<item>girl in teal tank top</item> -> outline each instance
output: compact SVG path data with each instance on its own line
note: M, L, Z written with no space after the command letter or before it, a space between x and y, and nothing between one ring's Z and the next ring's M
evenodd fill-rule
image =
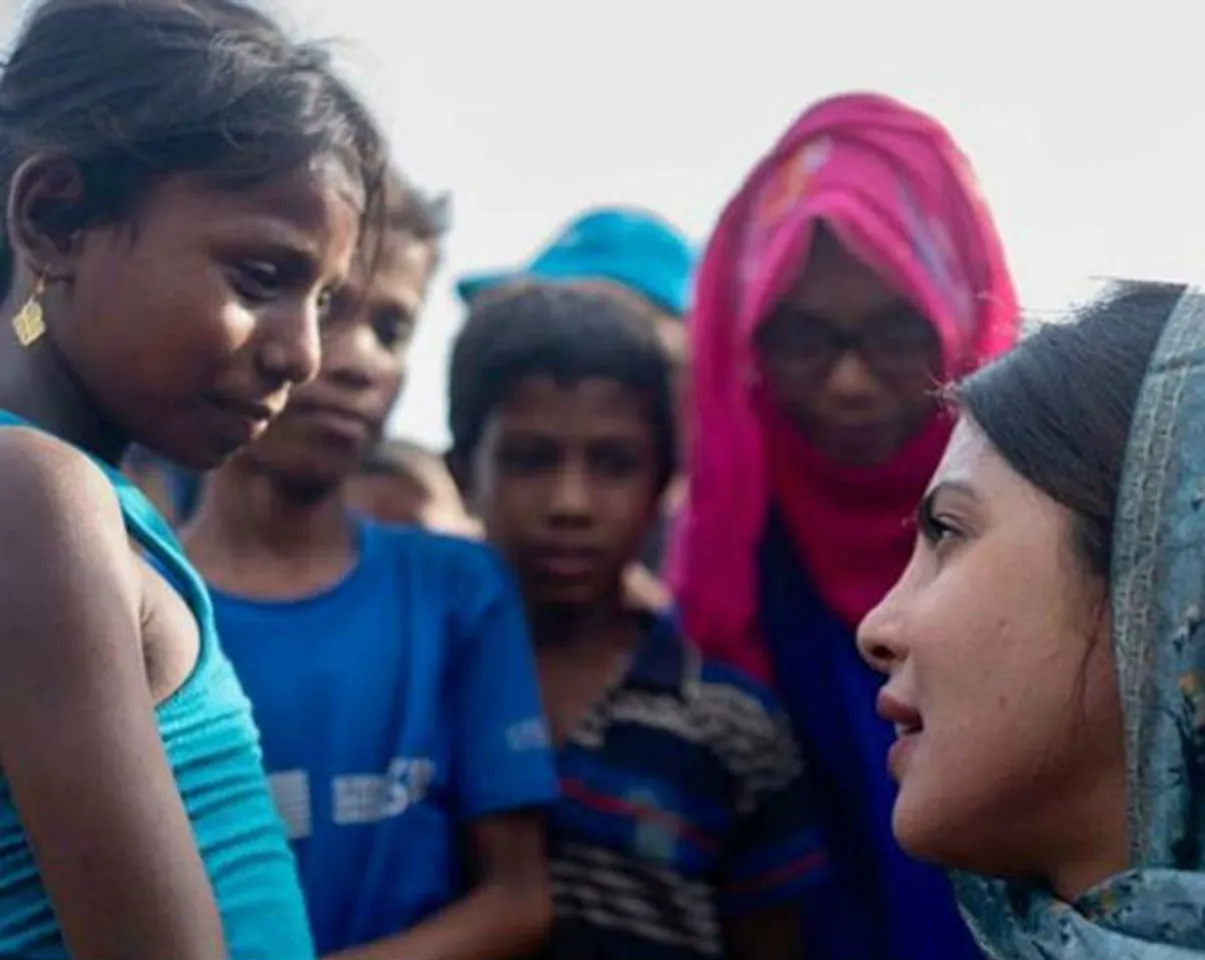
M290 41L273 22L239 0L49 0L32 14L0 78L0 182L8 209L0 257L0 956L119 960L311 960L314 952L293 861L270 795L248 702L218 644L209 597L166 523L116 469L127 445L134 441L195 470L209 470L261 433L286 402L289 389L317 371L324 304L351 268L363 229L375 221L384 147L370 116L317 48Z
M251 717L250 706L227 659L218 645L212 607L206 588L182 552L171 529L136 487L116 469L97 463L114 488L126 529L146 560L183 596L199 628L199 648L195 664L181 686L155 709L154 716L166 755L221 913L230 956L237 958L310 957L313 952L294 862L262 770L258 733ZM6 779L0 778L0 956L64 956L59 929ZM0 411L0 427L30 425L5 411Z

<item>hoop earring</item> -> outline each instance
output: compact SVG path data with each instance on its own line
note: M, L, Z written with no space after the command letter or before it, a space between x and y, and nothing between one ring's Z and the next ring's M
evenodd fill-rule
M36 281L34 289L29 298L13 318L11 324L19 345L23 348L28 348L43 336L46 330L41 300L45 291L45 280L40 274Z

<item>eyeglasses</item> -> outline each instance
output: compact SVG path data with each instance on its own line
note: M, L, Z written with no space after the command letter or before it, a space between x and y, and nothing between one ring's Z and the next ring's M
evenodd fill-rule
M840 328L789 303L778 305L762 323L755 334L755 343L765 362L796 374L822 379L830 373L837 360L847 352L856 352L876 376L891 380L913 372L921 365L929 365L934 361L938 346L937 336L931 324L923 315L907 307L873 318L853 330Z

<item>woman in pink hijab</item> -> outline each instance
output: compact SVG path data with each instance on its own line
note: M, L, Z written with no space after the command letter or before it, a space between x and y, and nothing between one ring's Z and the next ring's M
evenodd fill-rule
M857 623L884 596L906 566L915 533L909 521L953 427L934 395L940 382L963 375L1011 346L1019 328L1017 304L999 240L965 158L938 122L884 95L855 94L832 98L809 108L754 171L726 209L704 255L690 327L694 368L690 487L671 572L685 629L706 652L777 681L821 795L835 870L804 909L810 955L828 960L958 960L979 956L959 918L944 874L906 858L891 836L890 813L895 794L884 761L894 730L874 713L880 680L860 661L853 638Z

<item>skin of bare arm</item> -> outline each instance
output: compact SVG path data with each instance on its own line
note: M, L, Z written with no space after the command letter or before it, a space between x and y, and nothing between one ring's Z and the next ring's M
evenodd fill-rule
M409 957L424 960L505 960L530 953L546 936L552 913L542 833L542 818L534 812L518 812L484 817L469 828L480 880L468 895L427 921L406 932L360 947L329 956L324 960L398 960Z
M219 913L158 733L141 644L139 587L133 555L111 483L97 467L64 444L36 432L4 429L0 442L0 595L5 630L0 631L0 763L73 960L220 960L226 956Z

